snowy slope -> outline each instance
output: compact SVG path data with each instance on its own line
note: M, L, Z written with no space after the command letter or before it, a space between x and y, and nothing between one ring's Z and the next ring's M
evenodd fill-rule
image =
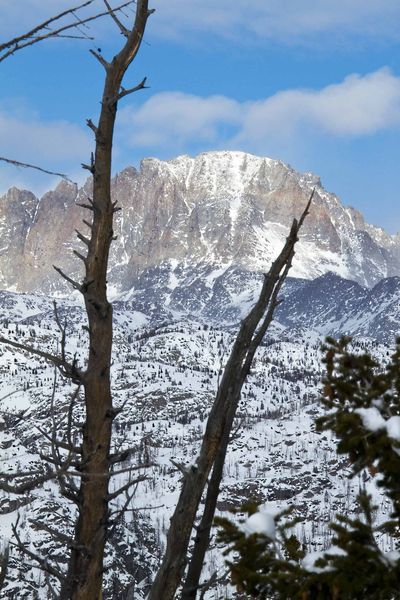
M222 513L250 498L280 507L295 503L302 519L297 532L309 551L327 548L330 542L327 524L337 511L351 512L360 481L375 493L370 476L351 482L347 478L346 462L337 460L334 443L329 434L316 434L313 421L320 411L318 400L322 372L320 346L325 314L331 327L346 326L338 306L358 317L357 323L385 323L392 314L393 327L400 327L398 304L398 281L395 277L382 282L371 290L329 274L312 282L292 279L285 288L286 313L280 314L258 354L242 396L237 422L238 432L230 447L218 509ZM129 505L129 512L113 533L107 552L106 598L125 598L128 590L136 589L134 599L144 598L145 590L163 551L169 518L177 499L180 476L170 459L188 464L195 460L204 426L241 312L228 311L229 320L210 319L210 312L195 314L189 297L178 311L175 298L161 315L152 309L152 301L140 307L134 297L115 302L115 340L112 372L115 405L125 407L115 424L114 447L137 447L130 463L139 465L149 458L156 466L145 471L150 479L141 484ZM44 468L38 454L49 450L38 428L50 431L49 410L54 371L43 361L4 346L0 348L0 375L3 418L0 427L3 471ZM24 497L3 493L0 503L0 537L4 540L11 535L11 525L20 513L21 537L48 558L66 554L34 523L43 519L67 535L72 533L68 520L75 515L67 501L60 498L54 483L48 483ZM56 351L58 344L51 299L4 292L0 296L0 333ZM42 575L23 563L14 550L6 586L1 598L49 598ZM82 306L59 300L59 310L70 322L69 352L83 362L85 341ZM217 587L208 593L208 600L235 595L223 577L224 568L220 550L213 544L207 558L205 577L216 569L222 578ZM381 358L392 348L392 340L383 343L373 337L358 337L358 345ZM238 308L243 297L234 296L243 279L232 270L226 283L228 299ZM56 400L58 416L66 409L71 386L58 379ZM222 274L213 272L201 278L212 287ZM167 271L166 282L175 292L178 281ZM123 476L113 478L112 490L124 481ZM385 536L381 542L386 549L391 549L391 541ZM124 496L111 508L117 511L125 500ZM378 519L389 509L382 503ZM222 299L212 292L216 307ZM252 300L245 295L244 306Z

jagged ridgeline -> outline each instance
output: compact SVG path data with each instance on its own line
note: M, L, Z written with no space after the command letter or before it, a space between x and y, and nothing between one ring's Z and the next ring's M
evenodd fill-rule
M204 284L210 286L222 269L233 266L252 271L267 270L271 260L278 251L292 218L297 215L314 187L316 191L311 212L305 224L292 272L295 276L311 279L329 271L370 287L382 278L398 274L400 265L400 236L390 236L380 229L367 224L360 213L353 209L344 207L335 195L325 191L317 177L309 173L299 173L280 161L239 152L208 152L195 157L182 156L170 161L144 159L139 170L129 167L113 178L113 194L122 209L116 216L114 233L118 236L112 247L109 281L118 291L129 290L149 268L153 279L158 274L162 281L189 283L188 277L193 279L191 271L202 269ZM39 199L29 192L13 188L0 199L0 222L2 242L0 269L2 289L44 292L61 289L62 282L51 266L55 263L70 273L76 272L78 265L71 251L76 245L75 229L80 228L83 209L76 205L90 195L90 181L81 189L67 182L62 183Z
M114 443L137 447L134 463L155 462L149 480L140 483L127 513L112 534L107 551L105 598L119 598L134 588L135 599L145 598L147 581L164 550L169 519L176 502L181 475L170 461L191 464L195 459L206 418L238 324L254 301L265 271L280 250L293 216L298 216L315 186L314 204L302 231L291 275L283 290L284 301L268 336L261 347L243 391L235 434L228 454L218 509L220 515L250 499L275 505L295 504L301 518L297 536L310 552L330 547L329 522L337 511L351 513L361 484L380 502L371 473L349 481L346 460L337 458L335 442L329 432L317 433L313 422L321 410L319 398L322 373L320 346L325 335L353 334L355 350L371 351L380 363L392 353L395 336L400 330L400 239L368 224L356 210L344 207L336 196L325 191L315 175L298 173L281 162L237 152L221 152L179 157L171 161L144 159L140 169L128 168L115 177L112 191L122 208L116 217L108 283L114 296L115 336L112 371L115 406L126 405L115 421ZM90 182L80 189L65 181L39 199L29 192L13 189L0 199L1 254L0 259L0 334L56 353L58 343L51 294L57 294L60 319L69 323L68 352L83 361L86 339L84 311L52 268L54 263L70 274L77 273L78 263L71 250L79 248L74 229L81 228L83 209L76 205L90 196ZM54 373L49 364L4 345L0 349L0 397L4 397L0 425L2 471L40 469L44 441L39 431L51 427L48 416ZM71 509L51 481L27 496L4 494L0 500L0 538L7 537L19 511L21 540L31 543L41 554L64 556L53 539L31 525L39 519L69 536ZM3 598L47 598L42 574L22 562L12 550ZM223 574L223 558L213 539L204 575ZM72 388L60 379L57 384L57 407L61 415ZM235 597L225 578L221 578L207 597ZM391 538L382 535L382 548L391 551ZM391 508L381 501L378 522ZM118 511L126 500L121 497L111 508ZM112 485L123 485L123 474Z

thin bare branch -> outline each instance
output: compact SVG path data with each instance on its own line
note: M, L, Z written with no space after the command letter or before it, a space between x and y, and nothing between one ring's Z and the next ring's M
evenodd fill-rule
M47 352L40 350L28 345L5 338L2 336L0 336L0 343L6 344L29 353L43 358L55 365L59 368L67 366L60 356L58 357Z
M57 439L55 439L47 433L42 428L37 425L33 426L38 430L41 435L51 443L56 445L57 447L67 451L76 453L77 454L81 453L81 449L78 447L72 446L69 444Z
M185 478L187 475L187 470L184 464L176 462L175 460L171 459L170 458L170 462L176 467L176 469L180 471Z
M51 24L57 21L66 16L86 7L94 2L94 0L88 0L82 4L66 10L50 18L36 26L32 29L20 36L14 38L0 45L0 52L10 47L14 47L16 45L20 42L25 40L34 38L37 33L44 29L48 29Z
M104 59L100 53L92 49L89 49L89 52L97 59L107 72L110 66L110 63ZM81 165L85 168L87 168L87 166Z
M127 449L116 453L111 454L109 459L110 461L110 465L117 464L126 461L130 456L138 451L138 447L132 447Z
M122 517L125 513L129 504L132 500L133 497L136 492L138 486L138 482L134 487L132 491L129 493L127 489L126 494L126 499L121 509L120 510L115 512L116 516L112 519L112 526L109 531L108 535L109 535L110 538L115 530L115 529Z
M62 173L51 171L38 166L27 163L4 157L0 157L0 161L10 164L16 167L18 167L36 170L44 173L50 175L56 176L76 185L77 184L73 181L66 175Z
M110 501L114 499L124 492L124 491L128 490L131 486L149 479L147 475L142 475L134 479L129 481L114 492L108 495L107 500Z
M104 3L107 8L110 15L119 28L122 34L123 34L127 39L130 33L130 30L126 27L124 25L119 19L112 8L107 0L103 0Z
M140 83L133 87L128 89L126 89L121 86L120 91L116 97L112 98L109 102L109 106L113 106L114 105L122 98L128 95L144 89L148 89L148 86L145 85L148 77L144 77L144 78Z
M62 532L51 527L45 523L36 519L30 521L33 526L40 530L46 531L48 533L53 537L57 539L68 547L74 547L74 541L71 537L64 534Z
M110 477L129 472L131 472L129 473L143 469L145 469L156 466L155 463L153 463L149 462L144 464L140 465L131 466L123 469L120 469L116 471L111 471L109 474Z
M78 258L85 264L87 263L87 257L83 256L81 253L74 249L73 252L74 255Z
M82 286L67 275L58 267L54 265L53 266L53 267L60 275L63 278L75 289L81 292L82 290Z
M93 206L89 205L90 204L76 202L76 205L91 211L94 211Z
M61 356L63 361L66 362L66 322L62 326L59 315L57 304L55 300L53 300L53 309L55 317L56 324L60 332L61 336L60 344L61 348ZM52 399L53 399L55 394L56 378L56 373L55 375L53 384L53 388Z
M107 10L88 17L83 19L78 19L63 26L57 29L48 31L47 27L50 23L61 18L60 16L51 18L48 23L40 25L35 28L36 34L31 35L31 31L18 38L15 38L7 42L0 47L0 52L3 51L3 53L0 57L0 62L12 55L17 51L47 39L54 38L58 38L65 31L76 28L80 25L83 25L98 19L109 14L109 11ZM69 13L71 14L84 7L92 3L95 0L89 0L85 3L77 8L70 9L64 13L64 16ZM129 0L112 10L116 12L133 3L134 3L134 0ZM41 34L39 32L44 30L48 32Z
M97 134L98 129L97 127L93 122L91 119L87 119L86 122L87 126L93 131L96 136Z
M31 491L46 482L52 480L56 478L56 472L49 472L40 476L20 484L16 485L11 485L4 481L0 481L0 489L5 492L19 495L20 494ZM14 474L14 478L18 478L19 473ZM0 476L3 477L3 475Z
M53 566L49 564L48 560L37 554L33 552L22 542L18 532L18 526L20 517L18 516L16 523L11 525L12 531L17 542L15 545L22 553L26 555L37 563L42 570L57 578L60 582L64 581L65 577L62 572Z

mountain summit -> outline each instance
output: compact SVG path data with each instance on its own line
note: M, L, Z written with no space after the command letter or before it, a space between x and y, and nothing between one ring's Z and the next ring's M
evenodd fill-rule
M116 214L115 231L117 238L112 247L109 283L118 291L129 290L147 269L168 264L172 276L175 269L208 266L225 269L232 266L251 271L266 271L282 244L293 217L300 215L313 189L315 193L312 209L304 227L291 274L297 277L312 279L330 271L370 287L382 278L398 274L400 266L400 237L387 234L381 229L368 224L356 209L343 206L337 196L324 190L318 177L310 173L300 173L280 161L240 152L207 152L192 158L186 155L167 161L150 158L143 160L139 170L129 166L113 179L113 196L123 210ZM75 236L75 229L84 230L81 219L88 216L77 203L85 202L90 193L90 180L81 189L64 181L39 199L29 192L13 188L0 198L0 229L3 241L0 256L0 286L4 289L23 291L60 291L62 284L51 266L56 264L70 273L77 273L79 266L71 251L79 246Z

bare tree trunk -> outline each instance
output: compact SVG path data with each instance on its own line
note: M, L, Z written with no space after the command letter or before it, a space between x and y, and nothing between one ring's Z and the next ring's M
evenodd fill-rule
M90 228L91 233L86 243L88 247L87 257L81 257L85 264L86 274L83 284L78 287L83 294L88 318L89 338L89 350L87 368L82 377L85 398L86 418L83 430L81 473L81 483L78 495L78 507L79 513L75 533L75 543L72 551L66 588L62 591L64 596L76 600L97 599L101 597L104 553L108 524L108 514L110 467L110 450L112 423L114 416L110 383L110 373L112 342L112 307L107 298L107 269L110 246L113 236L113 214L117 210L111 199L110 189L111 179L112 144L118 100L128 93L144 87L144 82L132 90L125 90L120 86L126 70L138 52L149 14L148 0L137 0L135 27L130 31L122 30L127 39L121 51L108 63L100 55L93 52L106 71L100 118L96 128L90 120L88 124L95 133L96 145L94 158L88 168L93 173L93 197L89 204L93 217ZM85 237L79 234L80 240Z
M183 577L191 534L199 505L211 468L215 466L215 478L211 481L210 496L206 505L205 530L210 526L210 515L214 513L226 451L243 384L249 372L254 355L272 319L274 310L278 302L277 296L290 268L299 230L308 212L312 195L299 221L294 220L290 232L283 249L265 277L258 301L248 315L242 322L225 369L217 394L208 419L198 459L195 464L185 471L181 493L168 530L166 551L147 600L173 600ZM199 565L200 555L196 553L196 574L191 573L191 581L195 581L195 595L186 598L195 597L200 574Z
M69 436L66 444L57 439L57 430L52 431L52 456L42 456L52 465L53 469L17 486L9 486L7 482L0 482L0 488L20 493L50 479L58 479L62 494L76 503L78 510L78 518L75 527L74 539L66 541L71 549L67 575L57 568L49 565L47 559L25 548L15 526L13 531L21 551L61 583L60 599L65 600L97 600L102 597L103 561L109 521L109 502L144 476L131 480L110 495L108 490L113 464L122 461L124 454L110 457L112 423L115 416L110 385L110 371L113 334L112 307L107 298L107 270L110 247L113 237L113 215L117 208L110 196L113 134L118 104L120 99L145 87L145 79L133 88L127 89L122 87L123 76L140 48L149 15L154 11L148 9L148 0L126 0L112 9L109 0L103 0L105 10L83 18L78 17L76 12L93 4L96 0L82 0L81 4L66 10L38 25L29 32L0 45L0 62L12 56L15 52L52 37L62 37L67 31L109 14L126 40L122 48L109 63L98 51L90 50L105 70L105 79L99 121L97 127L90 119L86 122L95 135L95 152L89 165L82 165L93 174L93 197L83 206L92 212L92 223L84 221L91 232L86 236L77 231L78 237L87 247L87 256L74 252L85 264L85 277L82 283L76 282L56 267L57 271L76 289L83 294L88 321L89 345L86 370L78 369L75 359L69 364L65 352L65 328L56 319L62 335L60 357L1 337L0 341L40 356L56 365L63 375L84 389L85 415L81 448L74 447ZM124 25L119 16L121 9L136 4L135 20L131 29ZM1 157L1 161L50 173L47 169ZM72 464L76 467L72 477L81 476L79 489L67 471ZM68 458L64 461L59 452L60 447L69 451ZM66 17L68 22L60 25L58 21ZM70 421L66 431L71 433ZM46 524L40 525L48 531ZM71 420L73 405L73 399L71 405ZM57 537L58 532L50 531Z
M4 549L3 554L0 559L0 590L3 586L4 582L7 575L8 568L9 554L9 546L7 543L7 545Z
M199 524L196 529L196 534L194 545L182 594L182 600L192 600L196 598L201 574L204 563L205 555L209 545L211 534L211 529L215 513L223 473L223 469L233 424L243 385L250 370L255 353L272 320L278 301L277 297L290 268L294 251L293 249L287 260L283 273L279 278L269 301L269 307L262 325L251 343L246 359L240 372L237 376L237 381L234 400L228 409L228 414L223 437L221 441L220 448L214 462L210 479L208 484L203 513Z

